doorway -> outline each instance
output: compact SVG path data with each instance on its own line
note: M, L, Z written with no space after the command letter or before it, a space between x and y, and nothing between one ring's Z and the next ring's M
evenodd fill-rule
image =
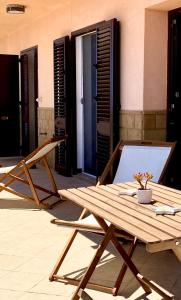
M0 151L0 155L5 157L10 156L16 156L20 154L20 136L19 105L19 57L16 55L8 55L0 54L0 132L1 142Z
M176 147L174 159L171 169L170 181L170 185L177 188L181 188L180 170L181 168L181 155L180 157L181 149L181 132L180 127L181 105L181 8L176 10L170 11L168 17L169 17L168 22L168 34L169 32L168 41L168 92L167 115L167 141L177 141L177 145Z
M96 174L96 67L96 35L95 31L90 33L76 37L76 76L77 80L76 87L76 110L77 114L76 118L77 126L77 167L87 174L95 176Z
M22 155L26 155L34 150L38 145L38 115L37 117L38 111L38 69L37 50L38 52L37 46L31 48L23 50L20 54L21 68L21 109L22 143Z
M119 112L120 108L119 87L120 79L119 75L120 71L120 65L119 61L120 53L120 39L119 22L115 18L110 20L100 22L80 29L71 33L72 62L71 69L72 107L71 105L72 119L72 166L74 172L81 171L88 173L98 178L102 173L119 139Z

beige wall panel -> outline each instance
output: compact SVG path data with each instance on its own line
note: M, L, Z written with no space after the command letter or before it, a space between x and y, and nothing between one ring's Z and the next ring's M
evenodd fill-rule
M168 33L168 13L163 11L145 10L145 38L144 61L144 89L143 106L144 110L165 110L167 102L167 55Z
M38 45L38 67L39 107L53 107L53 40L68 34L69 35L73 31L97 22L110 19L116 17L121 22L121 80L120 84L121 88L121 105L123 110L158 110L166 108L166 65L167 46L166 42L167 36L167 13L156 11L159 9L166 10L171 7L174 8L178 6L178 1L172 0L167 1L149 0L92 0L90 1L80 0L61 1L61 7L55 6L57 10L40 17L35 21L10 35L0 43L0 53L19 54L21 50ZM144 9L154 6L154 13ZM60 5L60 0L56 3Z

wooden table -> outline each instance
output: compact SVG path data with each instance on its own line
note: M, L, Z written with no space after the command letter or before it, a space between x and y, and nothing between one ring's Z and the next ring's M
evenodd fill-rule
M181 259L181 212L174 215L164 215L155 216L154 207L162 205L171 205L177 208L181 208L181 191L177 190L153 183L149 183L148 187L152 188L153 191L152 204L138 204L137 200L137 196L118 195L118 192L123 189L138 188L137 182L130 183L104 185L73 189L63 190L59 191L60 195L69 200L70 200L87 209L93 214L105 233L104 237L99 246L84 276L80 282L72 298L73 299L79 299L89 280L99 260L109 241L111 241L118 251L125 263L120 273L118 280L120 283L124 276L127 266L131 270L135 277L146 292L149 293L153 289L166 299L172 299L174 296L166 292L161 289L151 281L142 276L131 259L132 254L136 245L136 241L139 240L145 243L147 251L154 252L172 249L180 261ZM116 229L121 229L128 233L135 238L128 254L126 252L115 236ZM105 220L110 221L110 226L107 226Z

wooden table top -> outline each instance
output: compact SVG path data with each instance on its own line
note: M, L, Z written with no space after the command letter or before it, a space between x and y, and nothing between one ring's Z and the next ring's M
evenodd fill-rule
M87 209L91 212L109 221L117 227L136 237L147 244L147 250L151 252L174 248L175 245L179 245L181 242L181 212L179 212L174 215L155 215L154 207L162 205L170 205L176 208L181 208L181 191L154 183L149 183L147 188L152 188L153 192L152 200L152 204L139 204L137 200L137 196L118 195L119 190L127 189L138 188L138 185L135 181L122 184L113 184L96 186L92 186L85 188L73 188L65 190L59 190L59 194L68 200L70 200Z

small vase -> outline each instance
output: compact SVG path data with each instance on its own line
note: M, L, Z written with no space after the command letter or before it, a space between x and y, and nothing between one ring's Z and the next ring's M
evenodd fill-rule
M138 199L138 203L145 204L147 204L151 202L152 198L152 190L150 189L138 189L137 193Z

